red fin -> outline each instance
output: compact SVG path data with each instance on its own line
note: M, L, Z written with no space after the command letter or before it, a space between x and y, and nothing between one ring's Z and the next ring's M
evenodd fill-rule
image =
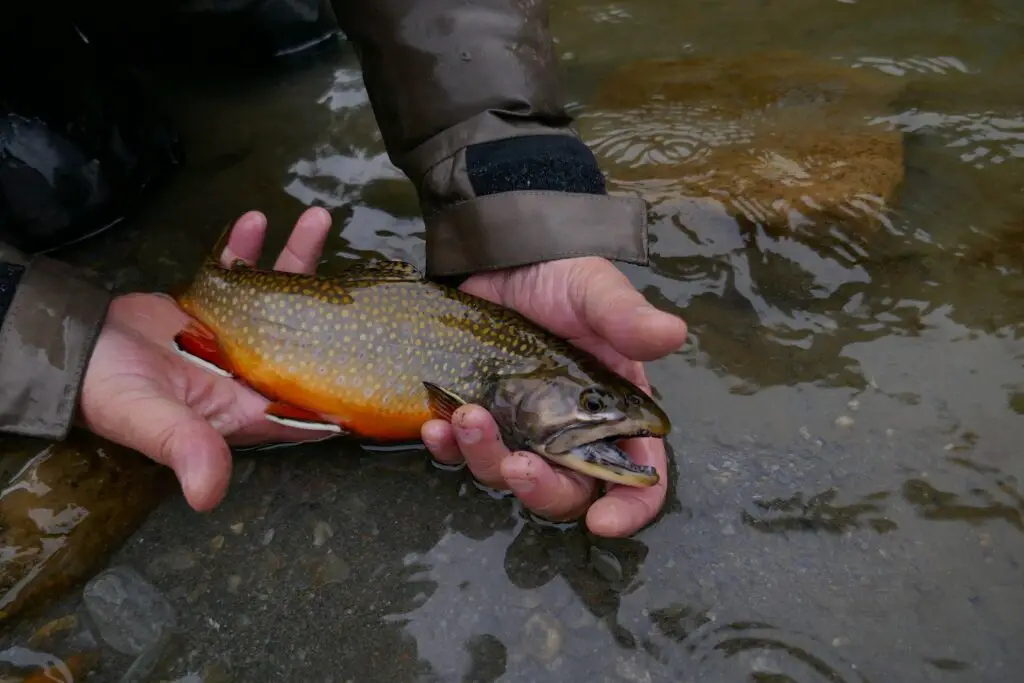
M264 413L267 420L286 426L301 429L317 431L329 431L339 434L345 434L346 430L340 426L327 420L318 414L286 403L276 402L268 406Z
M444 388L430 382L424 381L423 384L428 391L430 408L435 418L444 420L450 422L456 409L467 403L454 393Z
M226 377L233 377L229 362L223 355L217 343L215 334L205 325L195 320L190 320L186 325L174 338L174 346L178 353L204 368Z

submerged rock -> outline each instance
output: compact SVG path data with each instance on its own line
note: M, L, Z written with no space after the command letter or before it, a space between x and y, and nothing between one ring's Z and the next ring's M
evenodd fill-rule
M898 81L884 75L808 58L794 52L753 54L733 59L650 60L631 63L611 75L599 88L588 111L578 119L581 132L610 175L610 186L640 191L652 204L690 202L766 225L790 226L808 223L824 217L871 228L879 225L904 176L902 134L884 125L871 125L872 118L881 115L898 91Z
M159 590L133 569L124 566L106 569L88 583L83 592L83 603L96 633L108 646L125 655L138 656L175 632L177 621L174 608Z
M22 612L41 608L93 573L135 531L175 483L172 472L140 455L80 430L73 430L65 441L54 444L19 438L0 439L0 450L15 474L0 492L0 622ZM22 465L14 471L13 462Z

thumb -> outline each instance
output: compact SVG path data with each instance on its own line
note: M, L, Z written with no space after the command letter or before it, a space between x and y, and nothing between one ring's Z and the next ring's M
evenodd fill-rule
M613 264L606 261L594 261L582 274L574 295L576 312L598 336L608 341L615 350L634 361L648 361L660 358L678 349L685 342L687 331L686 323L679 317L659 310L649 303L646 299Z
M189 505L197 511L209 511L222 500L227 490L231 472L230 451L222 435L207 422L199 417L186 406L170 398L154 397L143 406L136 404L132 409L132 414L141 416L126 432L125 438L119 439L124 445L139 451L154 460L169 467L174 471Z

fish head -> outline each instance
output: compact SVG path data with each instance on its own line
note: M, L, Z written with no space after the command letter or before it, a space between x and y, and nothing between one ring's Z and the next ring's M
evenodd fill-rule
M508 376L497 381L490 410L508 443L517 444L569 469L606 481L632 486L645 487L657 484L659 476L655 468L634 463L618 444L622 439L666 436L671 428L670 419L653 398L629 381L610 371L587 373L563 371L547 371Z

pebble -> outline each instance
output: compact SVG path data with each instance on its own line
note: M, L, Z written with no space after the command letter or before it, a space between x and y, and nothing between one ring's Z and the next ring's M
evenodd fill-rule
M324 562L318 566L314 573L313 583L315 587L319 587L330 584L343 583L351 576L351 568L345 560L338 556L333 554L328 554Z
M129 567L120 566L108 569L100 573L87 584L83 592L83 604L96 633L111 648L123 654L137 657L176 630L177 622L174 608L161 592L137 572Z
M175 646L176 635L173 631L165 630L160 635L158 639L146 647L139 655L120 679L118 683L146 683L154 673L170 656Z
M237 575L233 575L228 577L227 584L227 589L229 593L236 593L240 587L241 581L241 577Z
M853 418L847 415L843 415L838 417L835 421L836 426L840 428L848 428L853 426L855 422Z
M218 535L211 540L211 548L215 551L219 550L224 547L225 541L225 537L222 535Z
M273 540L275 536L275 529L271 528L264 532L261 542L263 546L268 546Z
M313 533L314 539L312 544L316 547L320 547L324 545L326 541L333 537L333 530L327 522L321 520L316 522Z
M149 564L147 568L149 573L154 576L159 577L172 573L183 572L196 566L197 562L196 556L192 551L185 548L180 548L163 554L153 559Z
M538 612L533 614L524 626L523 643L523 649L541 662L546 663L553 663L561 653L563 646L563 635L561 625L555 617L543 612Z
M239 535L243 532L244 527L244 523L239 522L231 525L230 529L234 534Z

